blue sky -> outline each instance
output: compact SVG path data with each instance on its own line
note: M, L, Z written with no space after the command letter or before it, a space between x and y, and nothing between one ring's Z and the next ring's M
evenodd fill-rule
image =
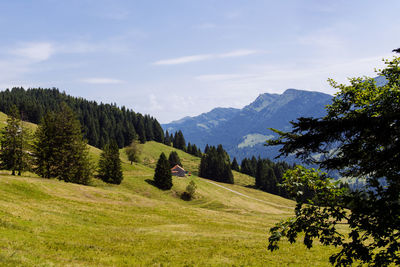
M391 50L400 47L400 0L378 1L359 0L355 1L294 0L290 1L224 0L167 0L125 1L83 0L75 1L41 0L29 1L1 0L0 5L0 90L15 86L32 87L56 87L71 95L108 103L114 102L145 114L150 114L163 123L208 111L215 107L242 107L252 101L261 93L281 93L288 88L292 88L335 93L325 80L331 78L344 83L347 77L364 75L373 76L375 67L383 66L381 59L391 57Z

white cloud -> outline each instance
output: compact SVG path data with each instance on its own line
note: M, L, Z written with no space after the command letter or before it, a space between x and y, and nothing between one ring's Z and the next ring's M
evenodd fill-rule
M248 50L244 49L242 50L236 50L225 53L215 54L201 54L189 56L180 57L176 58L161 60L154 62L153 65L175 65L188 63L202 61L220 58L225 58L242 57L258 53L261 51L253 50Z
M48 59L55 53L55 49L53 44L48 42L35 42L31 43L26 43L15 49L11 51L11 54L34 61L44 61Z
M238 57L246 56L251 55L258 53L260 52L256 50L236 50L226 53L217 55L217 57L223 58Z
M182 64L199 61L202 61L213 58L214 56L210 54L199 54L201 55L196 55L181 57L163 60L160 60L153 63L155 65L173 65Z
M124 83L124 81L116 79L107 78L101 77L93 77L91 78L86 78L81 80L81 82L92 84L119 84Z

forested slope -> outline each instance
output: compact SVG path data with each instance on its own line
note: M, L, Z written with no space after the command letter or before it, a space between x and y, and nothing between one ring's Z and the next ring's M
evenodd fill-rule
M114 104L105 104L80 98L70 96L54 88L50 89L35 88L26 90L22 88L15 88L0 92L0 110L8 115L12 106L16 105L19 110L22 114L22 119L34 123L39 123L42 117L46 112L59 110L61 103L64 102L71 107L74 112L78 117L83 129L84 135L90 145L101 148L111 140L115 140L120 148L126 146L136 137L143 143L152 140L159 142L164 142L164 133L160 125L156 119L148 115L142 115L124 107L119 108Z

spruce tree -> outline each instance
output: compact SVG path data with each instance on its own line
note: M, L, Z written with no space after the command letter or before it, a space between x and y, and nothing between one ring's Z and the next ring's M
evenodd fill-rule
M200 164L199 169L199 176L205 178L211 179L220 182L230 183L233 184L234 182L233 175L231 169L229 157L225 150L219 144L218 149L211 145L207 150L208 152L203 154Z
M22 124L20 119L19 112L15 105L11 109L10 114L7 119L7 124L1 132L0 146L0 167L3 169L11 170L14 176L17 170L19 175L21 175L22 171L28 167L28 155L27 151L28 147L29 132Z
M168 130L167 130L165 134L164 144L168 146L170 146L171 145L171 141L170 136Z
M239 167L238 163L235 157L234 158L231 165L231 169L239 172L240 168L239 170Z
M174 147L181 150L186 151L186 142L184 138L183 134L181 130L180 129L177 133L176 131L173 140L173 147Z
M98 175L105 183L119 184L122 182L123 178L122 168L121 163L118 146L115 141L111 141L110 143L106 144L100 156L98 167Z
M169 162L166 157L164 153L161 153L161 154L157 163L154 176L154 184L159 188L163 190L169 190L173 185L171 172Z
M170 168L171 168L175 166L175 165L179 165L179 166L183 167L183 166L179 157L178 153L176 151L172 151L169 155L168 162L169 160Z
M82 136L80 124L73 112L66 104L62 104L59 112L56 113L52 112L47 113L43 118L35 134L36 139L33 146L34 166L35 172L40 176L46 178L57 178L64 181L82 184L88 184L91 174L91 166L89 158L89 154L87 145Z

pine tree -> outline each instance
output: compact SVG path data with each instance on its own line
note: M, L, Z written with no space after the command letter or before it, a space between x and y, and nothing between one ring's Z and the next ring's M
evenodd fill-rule
M98 167L98 175L105 183L119 184L122 182L123 178L122 168L121 163L118 146L116 142L112 141L111 143L106 144L100 156Z
M172 151L169 155L168 162L169 160L170 168L171 168L175 166L175 165L179 165L179 166L183 167L183 166L179 157L178 153L176 151Z
M27 169L28 165L28 155L27 150L28 145L29 133L27 129L23 127L22 123L20 119L19 112L15 105L11 109L10 114L7 119L7 124L1 132L2 136L0 142L1 145L0 150L0 167L3 169L11 170L14 176L17 170L20 176L23 170Z
M177 133L176 131L173 140L173 147L174 147L181 150L186 151L186 143L182 132L180 129Z
M59 112L56 113L52 112L46 114L39 125L35 135L36 139L33 146L34 166L35 172L40 176L46 178L57 178L64 181L82 184L88 184L91 174L91 166L89 158L89 154L87 145L82 136L80 124L72 111L66 104L62 104Z
M161 153L161 154L157 163L154 176L154 182L157 187L163 190L168 190L173 187L172 181L172 177L169 162L166 157L164 153Z
M170 146L171 145L171 141L170 136L168 130L167 130L165 134L164 144L168 146Z
M217 149L213 146L208 147L208 153L204 153L201 159L199 170L199 176L205 178L211 179L220 182L231 183L232 185L234 181L233 176L231 169L229 157L225 150L224 150L220 144Z
M240 168L239 170L239 167L238 163L235 157L234 158L231 165L231 169L239 172Z

